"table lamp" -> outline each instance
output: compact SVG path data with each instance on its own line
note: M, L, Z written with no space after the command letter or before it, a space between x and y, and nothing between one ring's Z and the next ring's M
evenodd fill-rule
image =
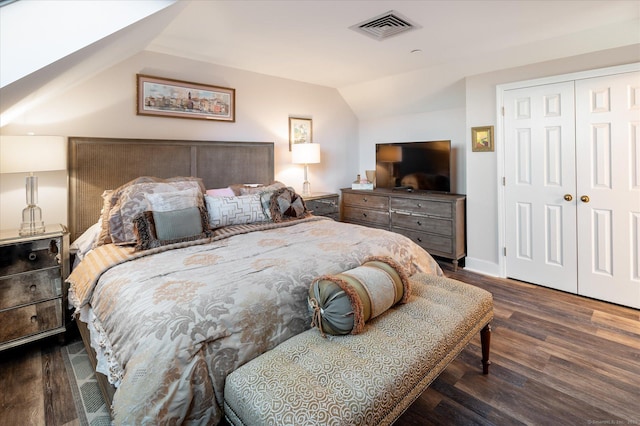
M0 173L29 173L25 180L26 198L27 205L22 211L22 221L19 231L21 236L45 233L45 228L41 208L37 206L38 198L38 177L33 174L37 172L63 170L67 170L66 139L60 136L4 136L0 137Z
M310 187L310 183L308 180L308 164L315 164L320 163L320 146L316 143L300 143L292 145L292 162L295 164L304 164L304 181L302 195L311 195Z

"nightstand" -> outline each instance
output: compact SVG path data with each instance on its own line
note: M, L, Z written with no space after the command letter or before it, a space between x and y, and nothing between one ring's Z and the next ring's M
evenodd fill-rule
M66 329L65 321L67 302L67 289L65 280L69 273L69 232L63 225L46 225L44 233L28 236L19 236L17 230L0 231L0 351L42 338L63 333Z
M308 210L310 210L315 216L323 216L331 218L335 220L339 220L339 195L334 193L311 193L311 195L302 195Z

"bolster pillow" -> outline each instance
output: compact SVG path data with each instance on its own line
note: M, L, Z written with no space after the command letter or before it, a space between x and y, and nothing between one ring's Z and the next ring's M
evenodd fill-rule
M389 257L370 257L360 266L336 275L325 275L314 280L309 289L309 305L313 315L312 327L318 327L323 336L327 333L332 335L357 334L363 331L365 322L380 315L397 303L406 303L410 294L410 283L407 272L404 267Z

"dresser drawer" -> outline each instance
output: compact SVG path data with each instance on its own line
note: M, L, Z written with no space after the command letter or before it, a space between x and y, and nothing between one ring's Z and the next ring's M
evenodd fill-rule
M62 320L61 299L53 300L31 305L25 306L21 308L0 312L0 343L58 328L63 326Z
M406 211L419 214L447 218L453 218L452 203L450 202L446 202L431 200L424 200L408 198L399 198L393 197L390 202L392 210Z
M62 282L61 273L59 268L51 268L49 269L15 275L5 278L0 278L0 310L62 296Z
M367 224L367 225L387 229L389 228L389 216L388 211L381 211L348 206L344 208L343 219L346 222L353 222Z
M391 215L391 223L393 227L398 226L420 231L432 233L447 236L449 237L453 235L453 223L451 220L436 218L435 217L421 216L392 212Z
M384 196L377 196L372 194L352 193L343 193L343 204L348 205L373 209L378 209L387 211L389 206L389 198Z
M392 227L392 231L406 236L425 249L432 254L439 255L453 255L453 239L448 237L441 236L430 234L424 232L416 231L400 228Z
M47 238L15 244L0 246L0 276L4 276L51 267L58 266L58 260L57 256L60 250L61 244L60 238L45 239Z

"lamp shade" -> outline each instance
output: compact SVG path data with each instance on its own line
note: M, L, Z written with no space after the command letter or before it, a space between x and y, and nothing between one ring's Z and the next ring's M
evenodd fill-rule
M380 145L378 155L378 160L382 162L398 162L402 161L402 149L400 146L386 145Z
M320 145L316 143L300 143L292 145L292 163L297 164L311 164L320 163Z
M3 136L0 136L0 173L40 172L44 171L67 170L67 159L66 138L61 136Z

